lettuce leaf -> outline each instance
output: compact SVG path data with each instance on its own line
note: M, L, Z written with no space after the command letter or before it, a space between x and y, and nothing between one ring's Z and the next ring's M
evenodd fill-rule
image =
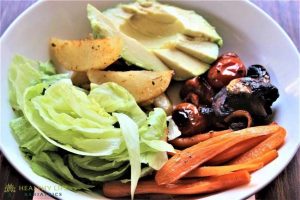
M41 75L42 74L38 71L39 63L21 56L18 55L13 58L9 70L8 81L9 79L9 98L11 106L16 110L21 110L23 105L23 95L26 88L40 81Z
M51 61L46 61L48 62L39 62L39 66L38 70L43 73L47 75L55 75L56 73L55 67L54 66Z
M37 130L33 128L31 124L27 121L25 117L20 117L15 119L14 119L10 122L10 126L14 134L14 135L20 146L21 151L24 153L28 153L32 155L34 155L38 154L43 151L56 151L57 149L58 148L47 141L39 134Z
M123 113L130 117L131 118L139 125L140 125L146 121L147 117L146 115L137 104L133 96L124 88L115 83L112 82L106 83L100 85L92 84L91 85L91 91L88 97L98 103L101 107L103 107L105 111L110 112L114 112Z
M71 156L69 156L68 163L70 168L78 177L86 179L90 181L93 181L102 182L115 180L119 178L125 173L129 166L129 164L127 161L126 164L120 163L124 165L122 165L105 170L94 170L85 168L81 166L79 166L80 164L74 160L75 159ZM95 157L91 159L96 159Z
M73 190L87 190L90 188L94 187L93 185L89 185L82 182L76 179L71 173L68 167L68 166L65 165L63 160L58 154L49 152L47 153L41 152L41 153L33 157L31 161L30 162L31 167L34 172L39 175L49 179L68 189Z
M117 121L112 117L106 120L105 116L108 115L105 111L96 104L92 104L88 99L86 94L76 89L76 87L72 85L70 80L61 80L49 87L46 83L42 83L29 87L25 92L24 96L25 100L24 113L26 117L29 121L47 141L61 148L73 153L81 155L97 156L110 155L121 147L122 138L120 136L121 132L119 128L114 128L112 124ZM50 115L52 111L56 114L62 113L61 122L57 121ZM52 100L47 103L43 104L43 97L48 97ZM46 88L46 92L43 96L42 93ZM75 126L77 121L79 126ZM71 123L67 121L71 119ZM86 129L85 127L80 125L86 125ZM67 90L69 92L63 92Z
M120 167L123 163L124 165L124 161L109 161L104 159L100 157L82 156L71 154L69 156L69 160L71 159L75 164L82 168L91 170L96 171L103 171L111 169L114 169Z
M139 138L138 127L135 122L126 115L122 113L113 113L113 115L117 117L119 123L122 130L123 137L125 141L129 157L131 169L131 197L133 198L136 187L141 173L141 168L140 149L140 145Z
M148 117L144 124L139 128L139 133L141 137L141 142L143 146L143 152L146 151L153 151L155 152L160 151L164 151L173 152L174 150L173 146L169 144L162 140L166 137L167 126L166 123L166 114L163 109L159 108L154 108L154 110L150 112Z
M156 170L158 170L167 162L168 158L166 152L160 152L149 152L141 154L141 157L142 163L148 164L150 167Z
M64 79L70 76L67 74L55 74L55 70L53 65L49 61L44 63L38 62L24 57L17 54L13 59L10 66L9 71L8 79L9 83L9 100L12 107L16 110L23 110L23 95L25 91L28 87L36 84L41 82L45 82L51 84L59 80Z
M114 83L106 83L101 85L91 84L91 89L89 93L83 89L73 86L68 74L56 74L52 64L33 61L17 55L12 62L9 74L10 100L12 107L18 112L20 117L11 121L11 128L20 146L21 151L29 155L28 160L36 173L49 179L71 190L86 190L92 187L76 179L79 177L92 183L118 179L129 169L129 161L131 170L131 190L132 198L139 179L142 175L141 168L141 163L149 164L149 169L159 169L167 160L166 151L174 151L172 146L164 141L166 133L166 114L162 109L156 108L147 116L136 103L134 97L124 88ZM59 154L58 148L65 150L64 154L68 161L63 163L63 159Z

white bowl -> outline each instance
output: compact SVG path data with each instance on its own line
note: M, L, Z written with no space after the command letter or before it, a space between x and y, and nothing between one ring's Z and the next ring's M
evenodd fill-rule
M287 35L272 19L259 9L249 2L245 1L175 1L170 3L188 9L193 9L207 18L209 22L215 26L224 40L224 46L221 51L225 52L229 51L238 53L247 65L259 63L266 66L271 75L272 83L278 87L280 92L280 97L273 106L275 113L275 121L286 128L288 133L285 144L279 151L279 157L267 166L253 174L251 183L245 186L206 196L199 196L205 199L242 199L256 192L276 177L286 166L298 149L300 143L299 132L299 88L299 55L296 48ZM15 54L20 54L29 58L43 61L49 59L48 50L48 39L53 36L68 39L80 38L85 37L91 30L86 15L86 9L87 1L72 1L72 3L65 1L39 1L18 17L1 38L1 147L2 151L11 164L25 177L33 183L51 193L58 198L65 199L86 199L105 198L100 196L101 188L98 193L77 193L63 189L50 181L33 173L29 166L24 160L12 135L9 126L9 122L14 116L8 101L8 87L7 74L10 61ZM99 1L91 3L100 9L116 5L117 1Z

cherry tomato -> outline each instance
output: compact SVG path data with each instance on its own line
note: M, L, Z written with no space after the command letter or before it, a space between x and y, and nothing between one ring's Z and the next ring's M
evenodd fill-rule
M183 135L189 135L197 133L203 131L207 126L207 121L206 116L205 116L200 113L195 105L188 103L181 103L177 105L172 114L172 117L174 121Z
M237 54L233 53L227 53L219 57L210 69L207 76L209 84L216 89L219 89L225 86L232 80L236 78L238 78L246 76L247 71L245 66L241 59L239 58Z

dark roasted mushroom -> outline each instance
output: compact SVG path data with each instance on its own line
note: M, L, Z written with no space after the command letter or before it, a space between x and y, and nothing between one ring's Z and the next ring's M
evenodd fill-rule
M212 107L217 117L223 118L227 116L231 113L236 110L245 110L249 112L253 118L253 120L259 124L266 123L266 122L272 113L271 106L275 100L279 97L278 89L274 86L269 83L264 82L250 77L244 77L242 78L234 79L225 87L221 89L219 93L215 96L213 100Z
M233 112L226 117L225 116L224 123L225 121L232 130L237 130L250 127L252 124L252 118L249 112L248 112L244 110L237 110Z
M251 65L248 69L247 73L247 77L249 77L253 78L258 79L263 82L267 83L270 82L270 77L266 69L261 65L255 64L256 65Z
M183 135L190 135L201 132L207 128L207 120L205 116L199 112L196 106L192 104L188 103L182 103L177 105L173 112L172 117L174 121Z

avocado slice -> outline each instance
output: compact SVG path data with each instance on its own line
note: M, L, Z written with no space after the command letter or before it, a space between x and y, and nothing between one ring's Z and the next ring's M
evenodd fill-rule
M128 31L123 30L121 26L131 21L131 18L134 13L144 13L145 9L136 2L131 4L121 4L114 8L104 11L104 14L114 21L118 28L127 35L136 39L143 44L148 44L147 39L144 34L140 34L139 30L144 33L148 28L152 31L160 30L159 34L166 34L166 32L173 30L177 31L178 34L182 34L218 44L220 47L223 45L223 41L219 34L216 32L215 27L211 26L203 17L195 12L190 10L186 10L173 6L162 4L156 2L152 2L151 5L144 15L140 20L144 18L149 19L147 24L146 21L143 26L138 27L138 31L132 35L132 30L128 35ZM158 21L164 21L168 26L168 22L172 21L177 22L169 28L165 29L163 27L155 29L151 25L151 19L153 22ZM159 42L155 37L150 38L154 43ZM161 12L156 11L157 7Z
M123 50L121 54L121 56L127 63L135 65L148 70L158 71L162 71L169 70L167 66L156 57L153 53L148 50L136 40L123 34L124 41L124 45Z
M178 23L172 24L175 25L171 27L165 26L168 24L161 24L164 28L156 26L157 23L155 23L156 17L161 17L167 21L173 19L174 17L170 15L152 15L143 17L146 19L153 18L154 22L152 25L147 20L145 21L138 17L137 16L130 19L133 15L132 12L139 12L138 7L136 7L137 2L132 4L121 4L114 8L110 8L104 11L103 10L103 14L109 18L115 25L119 31L132 38L136 40L147 49L149 50L162 48L167 44L171 42L177 41L181 36L180 34L174 32L182 32L184 27L179 25L182 23ZM140 23L134 24L131 20L139 18ZM148 30L149 32L153 31L158 33L153 35L144 33ZM173 17L171 19L165 16ZM169 31L173 32L170 35ZM144 24L147 24L146 28Z
M184 80L200 75L204 73L208 70L210 66L207 64L176 49L157 49L159 50L154 50L154 52L169 68L174 70L175 71L175 75L173 78L176 80Z
M216 32L215 27L211 26L202 16L191 10L186 10L172 6L168 6L166 5L162 8L165 10L169 13L177 17L177 18L185 27L185 29L184 34L190 36L198 38L200 38L207 41L213 42L217 44L221 47L223 45L223 41L219 34Z
M195 57L204 62L210 64L216 60L218 56L219 52L219 49L217 44L210 42L204 41L190 40L186 40L182 41L182 40L176 44L176 48L190 55Z
M148 50L141 44L135 39L129 37L120 31L118 29L114 23L107 17L94 7L88 3L87 10L88 14L88 18L90 21L93 31L94 37L100 38L103 37L108 37L117 35L121 36L124 42L123 47L121 54L121 57L129 63L140 67L149 70L157 71L161 71L168 70L167 66L156 57L153 53ZM116 22L121 24L121 18L126 16L120 15L120 20Z

